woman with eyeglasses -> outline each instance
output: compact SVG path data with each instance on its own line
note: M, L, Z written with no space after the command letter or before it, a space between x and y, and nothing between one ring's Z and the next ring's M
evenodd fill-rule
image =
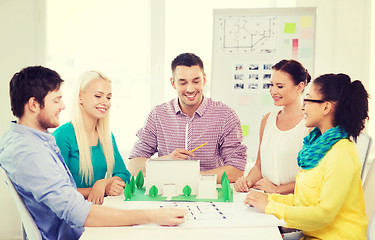
M272 67L273 70L271 80L270 93L274 101L274 105L282 107L282 109L266 114L262 120L260 128L260 141L256 163L247 176L238 178L234 185L235 191L247 192L251 187L269 193L275 193L288 194L293 192L295 183L295 177L299 170L296 160L297 155L302 146L303 139L308 133L308 128L306 128L303 120L304 116L301 109L302 105L302 95L305 88L311 79L310 75L303 65L297 61L293 60L282 60Z
M77 190L88 200L96 204L102 204L103 200L106 195L119 195L123 191L126 182L130 181L130 174L126 167L117 147L115 139L110 130L109 123L109 111L111 106L112 90L111 80L103 74L97 71L89 71L82 74L77 83L77 86L73 101L72 121L65 124L56 129L53 134L56 138L56 142L77 186Z
M366 239L366 231L368 223L365 213L364 199L360 175L361 171L361 164L357 148L354 142L365 127L365 122L368 118L368 94L360 81L351 81L350 77L344 74L326 74L315 79L304 101L303 109L305 116L306 127L315 127L304 140L304 145L297 158L298 164L301 168L296 178L295 193L289 195L269 194L269 195L258 192L250 192L244 202L268 214L272 214L280 219L284 219L288 227L302 230L305 239Z

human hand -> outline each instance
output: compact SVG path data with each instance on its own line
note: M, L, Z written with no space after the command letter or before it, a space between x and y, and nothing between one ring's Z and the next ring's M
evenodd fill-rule
M244 199L244 203L254 207L263 212L265 212L265 209L268 203L268 198L267 194L259 192L260 191L252 191L247 195L245 201Z
M250 187L251 187L251 183L243 176L242 176L238 178L237 179L234 184L234 189L238 192L248 192Z
M188 214L186 209L174 208L160 208L162 209L149 210L151 211L150 218L151 222L154 223L164 226L175 226L181 224L185 222L185 216Z
M195 156L194 153L191 152L185 149L175 149L173 152L163 157L165 157L169 159L187 159L190 157L188 156L193 157Z
M95 204L102 204L104 199L107 182L107 179L102 179L95 182L95 183L91 189L89 194L87 200L94 203Z
M112 177L111 181L107 184L105 190L105 194L111 196L116 196L120 194L121 194L124 189L125 185L125 183L121 178L117 177Z
M277 186L271 182L268 178L262 178L254 184L253 188L257 189L262 190L267 193L276 193L277 191Z

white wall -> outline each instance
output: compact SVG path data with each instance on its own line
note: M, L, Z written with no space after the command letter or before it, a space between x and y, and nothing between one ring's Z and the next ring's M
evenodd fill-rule
M373 99L375 98L375 66L374 68L375 60L375 2L372 2L370 7L368 9L369 13L369 17L370 27L367 29L371 29L370 32L371 30L370 42L373 42L372 46L370 43L370 57L371 61L369 63L370 73L370 93ZM372 120L371 125L370 123L369 129L371 136L375 137L375 120ZM375 118L375 112L370 112L370 118L373 119ZM370 109L374 109L374 100L370 102ZM375 149L375 144L373 144L373 149Z
M0 0L0 51L1 55L0 60L0 107L1 111L0 124L0 136L8 129L9 121L14 119L10 111L9 92L9 82L14 73L27 66L32 65L44 64L44 47L45 43L44 39L44 0ZM0 186L0 239L21 239L21 224L11 197L6 194L7 189L1 181Z
M353 79L360 79L368 89L369 83L370 71L369 67L370 57L369 51L370 47L370 31L369 24L370 14L369 7L372 0L358 0L354 1L350 0L297 0L297 7L317 7L317 20L315 68L315 76L331 72L335 73L342 72L347 74Z

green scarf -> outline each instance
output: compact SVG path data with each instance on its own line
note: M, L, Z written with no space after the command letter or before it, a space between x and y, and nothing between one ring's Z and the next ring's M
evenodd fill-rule
M332 147L336 143L340 140L348 137L348 135L344 129L338 126L337 126L328 130L322 135L320 130L317 127L312 130L309 135L304 138L304 144L301 150L298 154L297 160L298 166L304 169L311 169L317 166L321 160L325 155Z

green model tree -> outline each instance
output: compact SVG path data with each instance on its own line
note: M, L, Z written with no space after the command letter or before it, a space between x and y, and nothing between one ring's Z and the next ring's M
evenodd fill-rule
M154 185L150 188L149 193L149 195L152 196L157 196L158 194L158 188Z
M136 180L136 184L137 188L141 189L143 187L144 183L144 177L142 171L138 171L140 172L137 174Z
M126 184L124 191L125 200L130 200L132 195L131 188L130 184Z
M131 193L133 194L135 190L135 181L134 176L132 176L129 184L130 186Z
M183 194L186 196L190 196L192 191L191 187L188 185L186 185L183 189Z
M221 182L222 184L225 179L228 180L229 183L229 180L227 175L225 171L224 172L221 178Z
M221 183L222 189L223 197L225 201L229 201L230 199L231 188L230 185L229 180L227 176L226 172L224 172L221 179Z

